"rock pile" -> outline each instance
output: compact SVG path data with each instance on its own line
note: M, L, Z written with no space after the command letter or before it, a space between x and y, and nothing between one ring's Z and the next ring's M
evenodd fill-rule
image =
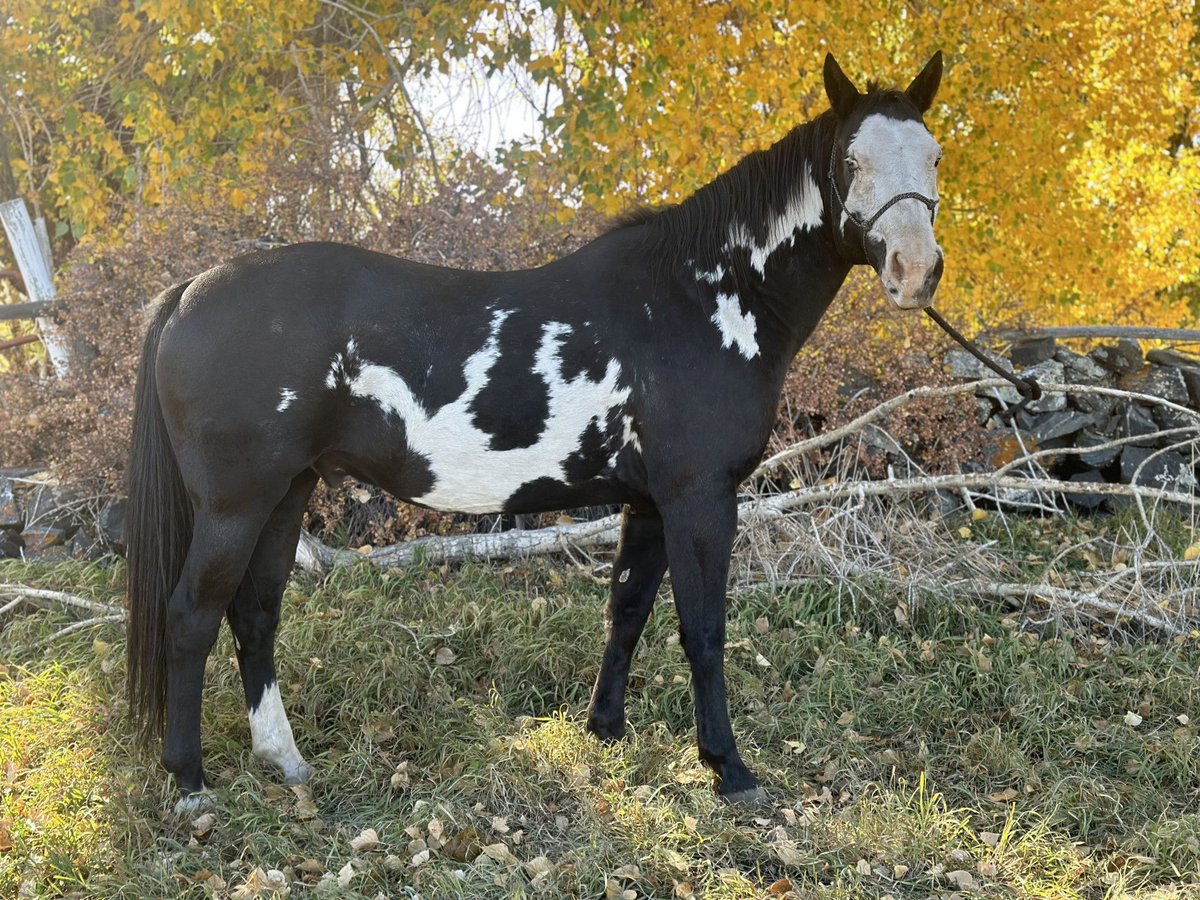
M112 550L123 550L123 502L110 500L105 502L89 496L78 486L60 484L46 473L23 469L0 469L0 558L96 558Z
M1008 352L1008 358L992 357L1003 367L1045 382L1107 387L1144 395L1153 399L1134 399L1094 393L1048 392L1007 421L1004 412L1021 400L1016 390L1008 386L977 392L978 421L991 434L985 464L993 469L1028 451L1065 450L1039 460L1050 477L1084 483L1098 482L1139 484L1177 492L1196 492L1200 415L1191 416L1160 401L1200 411L1200 359L1169 350L1153 350L1144 356L1137 342L1126 339L1096 347L1085 356L1058 345L1053 337L1037 336L1017 340ZM967 381L994 376L965 351L952 350L944 360L950 374ZM1068 494L1068 501L1087 510L1112 505L1113 498L1094 493Z

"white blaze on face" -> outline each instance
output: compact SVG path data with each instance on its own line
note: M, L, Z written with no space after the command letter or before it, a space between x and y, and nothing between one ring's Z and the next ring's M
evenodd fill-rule
M548 413L543 430L533 446L502 450L491 450L492 435L477 428L471 406L476 396L487 386L489 372L499 357L498 333L509 311L497 311L493 316L488 340L463 366L467 387L458 398L430 415L401 376L388 367L363 361L358 376L348 383L351 394L376 401L385 412L403 419L409 449L427 460L435 481L431 490L424 495L407 498L439 510L483 513L501 511L506 501L525 483L544 477L565 481L564 463L579 446L582 435L594 418L604 430L610 410L626 404L631 390L617 387L621 370L616 360L610 360L601 379L593 382L584 371L570 380L563 378L559 348L572 329L562 322L545 323L541 341L534 355L532 371L540 375L548 386ZM626 427L626 443L636 443L636 434Z
M291 727L283 706L277 682L272 682L264 691L257 706L248 712L252 738L252 749L255 755L278 766L283 772L287 782L295 784L306 782L313 771L296 748Z
M846 196L846 208L865 220L870 218L885 204L896 195L913 192L937 201L936 163L942 153L937 143L921 121L896 119L880 114L865 117L846 149L847 156L857 167ZM921 305L916 296L927 275L940 258L928 207L914 199L905 199L890 207L872 227L871 235L883 241L887 253L879 274L888 293L899 306ZM843 213L843 228L847 220Z

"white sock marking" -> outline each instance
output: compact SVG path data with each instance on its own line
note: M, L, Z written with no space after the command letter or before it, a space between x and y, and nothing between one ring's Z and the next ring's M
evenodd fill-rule
M281 698L277 682L272 682L264 691L257 707L249 712L249 719L252 736L252 748L255 755L276 765L282 770L288 783L300 783L307 780L312 771L296 747L292 731Z

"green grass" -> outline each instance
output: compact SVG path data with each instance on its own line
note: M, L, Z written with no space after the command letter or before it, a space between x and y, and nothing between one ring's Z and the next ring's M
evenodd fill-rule
M19 610L0 639L0 896L269 896L272 876L298 896L475 897L549 896L756 897L878 897L1181 897L1200 876L1199 649L1194 641L1125 643L1095 631L1029 633L1014 615L945 597L911 598L882 584L876 603L853 620L835 602L836 586L818 579L782 594L763 590L731 600L728 662L733 714L743 753L773 801L754 811L718 803L694 750L688 674L669 604L659 603L632 670L629 741L603 747L582 730L586 705L600 657L605 586L587 570L539 561L513 566L418 567L385 574L362 565L292 582L278 652L281 687L301 749L318 770L309 794L274 784L275 772L253 758L230 641L224 633L208 664L204 732L207 769L219 784L215 822L207 832L166 812L175 798L152 749L137 749L124 714L122 632L107 624L47 642L45 637L72 620L68 614ZM0 579L118 600L121 566L2 566ZM349 842L368 827L378 832L379 847L354 851ZM910 607L906 626L898 626L892 609L903 599ZM442 647L455 654L449 666L436 662Z

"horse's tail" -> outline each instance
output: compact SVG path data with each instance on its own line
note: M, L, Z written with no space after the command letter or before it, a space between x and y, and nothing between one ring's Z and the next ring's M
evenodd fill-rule
M161 735L166 702L167 604L182 571L192 532L193 512L164 423L155 374L160 339L167 322L176 310L188 282L163 291L146 337L138 373L128 483L126 526L127 584L127 694L131 715L144 741Z

